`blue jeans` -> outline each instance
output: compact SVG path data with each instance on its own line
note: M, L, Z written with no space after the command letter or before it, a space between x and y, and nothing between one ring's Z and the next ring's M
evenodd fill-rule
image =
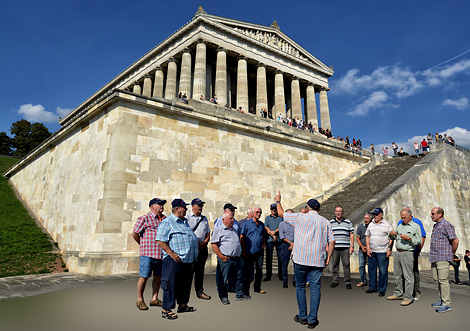
M283 242L281 248L282 246L282 276L283 282L288 282L288 265L289 263L292 250L289 250L290 244Z
M299 311L298 315L300 319L308 319L308 323L315 323L317 320L317 316L320 303L321 293L321 276L323 271L323 267L306 266L294 263L294 274L296 281L296 294ZM310 311L307 317L306 287L307 276L310 280Z
M367 282L367 276L365 271L365 267L367 263L367 257L368 259L367 253L360 251L359 254L359 263L360 279L362 283L366 284Z
M386 256L386 253L376 253L372 252L371 256L368 260L369 272L369 290L377 290L380 292L386 292L388 281L388 270L389 260ZM379 271L379 276L378 287L377 285L377 267Z
M217 258L216 281L218 293L220 298L228 298L228 290L235 289L237 297L244 295L243 288L242 275L241 260L239 257L235 258L231 258L226 261L222 261L218 256Z

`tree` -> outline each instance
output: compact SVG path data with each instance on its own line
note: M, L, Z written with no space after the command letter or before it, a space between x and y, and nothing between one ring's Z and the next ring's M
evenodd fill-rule
M12 145L11 138L5 133L7 132L0 132L0 155L11 155L12 151L11 146Z
M23 156L31 151L41 143L45 140L52 135L46 127L41 123L34 123L32 124L28 121L23 119L12 124L10 131L13 136L12 141L12 146L15 150L13 153L14 155Z

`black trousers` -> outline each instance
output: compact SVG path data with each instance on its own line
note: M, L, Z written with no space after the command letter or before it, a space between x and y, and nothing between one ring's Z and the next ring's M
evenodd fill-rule
M193 270L193 263L176 263L170 256L166 256L163 261L161 284L161 288L163 291L163 304L162 308L166 310L175 308L175 300L179 305L183 305L189 302Z
M204 282L204 274L205 266L208 256L208 249L206 246L204 249L200 250L196 261L194 264L194 277L195 291L197 295L198 295L204 292L203 284Z

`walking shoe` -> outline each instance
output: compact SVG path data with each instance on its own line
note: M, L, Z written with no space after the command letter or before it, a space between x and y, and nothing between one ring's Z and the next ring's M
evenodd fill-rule
M271 281L271 277L265 277L263 280L263 282L266 282Z
M446 312L451 311L451 307L449 306L441 306L439 307L435 310L435 311L439 313L443 313Z
M239 301L247 301L251 299L251 296L249 296L244 294L240 296L236 296L236 300Z
M413 301L418 301L420 297L420 292L416 292L413 299L415 300Z
M305 325L308 324L308 320L306 319L302 319L298 317L300 316L296 315L295 314L294 321L300 323L301 325Z
M261 290L255 290L254 292L261 294L266 294L267 292L263 290L259 289Z
M335 288L340 285L339 284L339 283L333 282L330 286L330 288Z
M308 329L313 329L317 326L319 325L319 321L317 318L316 322L312 323L308 323Z
M346 287L348 290L351 290L352 288L351 284L347 284Z
M389 297L388 295L387 300L403 300L403 297L399 297L394 295L390 296Z
M401 302L401 306L407 306L411 304L413 302L410 300L406 299Z
M230 302L227 297L223 297L225 298L220 298L221 301L223 305L227 305L231 303Z
M156 300L151 300L150 302L150 306L156 306L161 307L163 303L162 302L161 300L157 298Z
M369 290L365 290L365 293L369 294L372 293L378 293L378 290L374 290L368 289Z
M288 283L286 282L283 283L283 288L288 288Z
M212 297L208 295L203 292L202 292L198 294L197 293L197 297L200 299L206 300L210 300L211 298Z
M434 303L431 305L433 308L437 308L442 306L442 301L437 301L439 302Z
M141 310L146 310L150 309L148 307L143 300L141 300L136 303L138 304L136 304L138 309Z
M379 296L381 297L385 296L385 292L379 292Z

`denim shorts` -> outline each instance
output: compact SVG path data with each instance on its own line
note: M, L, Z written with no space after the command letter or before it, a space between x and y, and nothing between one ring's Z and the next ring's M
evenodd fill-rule
M154 276L161 276L162 272L162 261L161 259L157 259L145 256L141 256L140 259L140 266L139 270L140 274L140 277L144 278L148 278L152 275L152 271Z

